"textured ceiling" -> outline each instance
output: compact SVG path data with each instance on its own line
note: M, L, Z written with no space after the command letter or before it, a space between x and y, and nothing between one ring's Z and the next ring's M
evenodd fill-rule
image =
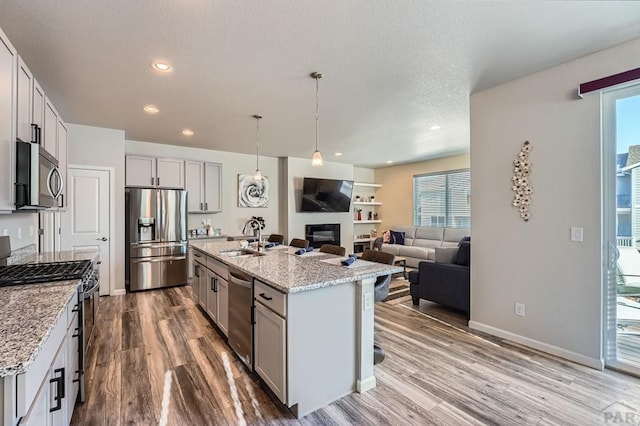
M0 0L0 25L26 61L66 121L125 130L127 139L191 146L244 153L255 153L255 113L265 116L261 123L261 155L310 157L314 147L315 82L308 74L317 70L326 75L320 82L320 148L326 159L370 167L385 165L385 161L408 162L465 152L469 149L469 94L635 38L640 37L640 2L591 1L499 2L478 1L302 0L227 1L223 0L45 0L35 1ZM161 75L150 68L151 61L167 60L175 71ZM141 110L144 104L155 104L161 111L152 117ZM180 134L184 127L197 132L190 139ZM428 130L434 123L443 127L439 130ZM345 154L334 158L336 150Z

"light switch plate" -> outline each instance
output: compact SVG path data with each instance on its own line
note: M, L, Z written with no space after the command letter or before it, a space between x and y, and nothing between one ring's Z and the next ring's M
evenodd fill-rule
M583 240L583 228L581 227L571 227L571 241L578 242L582 242Z

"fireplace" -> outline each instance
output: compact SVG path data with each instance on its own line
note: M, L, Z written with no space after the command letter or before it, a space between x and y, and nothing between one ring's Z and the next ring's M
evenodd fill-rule
M308 225L305 225L305 237L309 242L311 247L318 248L325 244L340 245L340 224L312 224Z

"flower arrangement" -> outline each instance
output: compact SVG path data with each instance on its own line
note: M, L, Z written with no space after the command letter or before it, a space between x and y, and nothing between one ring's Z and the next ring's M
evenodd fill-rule
M256 230L260 229L261 230L265 228L265 221L263 217L259 216L252 216L251 219L256 220L250 223L252 229ZM259 228L258 226L259 223Z
M531 195L533 190L530 184L531 163L529 157L532 147L529 141L525 141L517 158L513 161L514 167L512 180L513 184L512 189L515 193L512 203L513 207L517 208L522 219L526 222L531 219L531 214L529 210L532 199Z

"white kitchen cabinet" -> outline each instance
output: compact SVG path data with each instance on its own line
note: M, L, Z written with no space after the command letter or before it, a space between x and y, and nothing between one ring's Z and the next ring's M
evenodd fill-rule
M158 158L156 168L157 172L156 181L156 187L182 189L185 187L184 182L184 160L162 158Z
M218 321L217 314L218 316L218 300L217 287L219 276L213 272L207 269L207 299L206 310L209 316L214 322Z
M184 160L128 155L126 157L126 186L133 187L148 187L184 189Z
M79 341L81 337L78 331L78 314L72 310L78 305L77 297L73 297L69 302L53 327L52 331L32 364L26 372L15 377L13 381L5 384L5 389L10 389L11 393L15 392L17 400L13 401L10 406L15 406L17 410L12 416L4 416L5 424L17 424L31 426L46 426L69 425L73 412L79 389L79 384L73 381L79 378Z
M32 135L31 123L33 123L32 117L33 93L33 75L24 62L21 57L18 57L17 86L17 106L16 110L17 132L17 138L25 142L30 142L33 140Z
M188 211L191 213L197 213L218 212L222 211L221 194L221 177L222 165L218 163L206 163L194 161L187 161L185 164L185 189L189 190Z
M258 301L255 305L254 346L254 360L255 370L279 399L281 402L286 403L286 367L287 363L286 354L286 320L268 308Z
M33 79L32 106L32 123L37 125L40 129L44 127L45 105L45 95L44 91L35 78Z
M227 280L221 277L218 277L217 286L217 300L218 304L217 309L217 322L218 326L225 336L228 336L229 313L228 308L229 289Z
M0 211L11 212L14 208L15 154L16 124L15 110L16 106L18 57L15 49L11 44L5 34L0 29Z
M42 139L42 145L46 151L54 157L58 159L58 121L59 115L52 103L46 96L45 98L44 125Z
M58 208L64 208L68 204L66 199L67 189L67 154L68 132L65 123L59 118L57 125L58 153L58 157L59 169L62 175L62 183L63 185L61 195L58 200Z

